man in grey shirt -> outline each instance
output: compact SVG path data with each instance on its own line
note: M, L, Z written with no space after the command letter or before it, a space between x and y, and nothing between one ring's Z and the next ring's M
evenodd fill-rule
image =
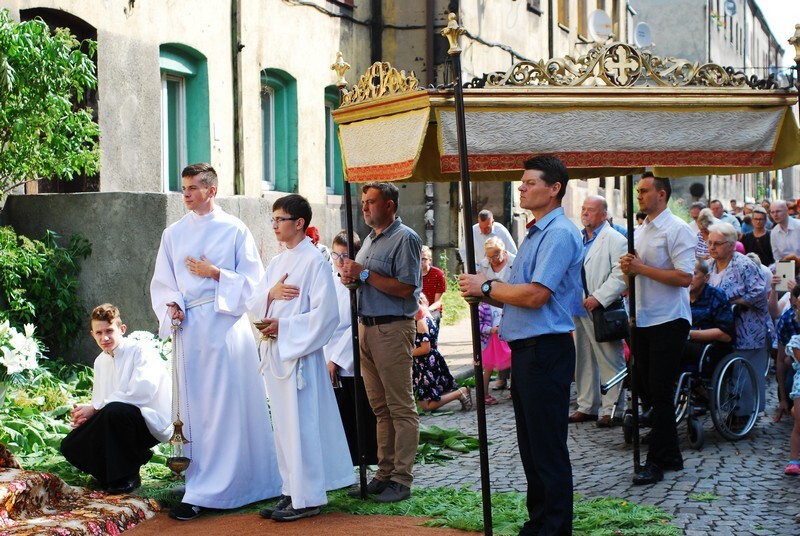
M412 388L412 355L416 332L414 317L418 309L418 300L422 285L421 270L421 239L396 216L399 194L397 187L389 183L369 183L362 187L362 210L365 221L372 229L355 260L345 259L342 280L346 284L359 279L362 283L358 291L359 332L362 373L369 401L377 420L378 471L367 487L367 494L377 494L376 502L397 502L408 498L413 477L412 470L418 444L419 420Z

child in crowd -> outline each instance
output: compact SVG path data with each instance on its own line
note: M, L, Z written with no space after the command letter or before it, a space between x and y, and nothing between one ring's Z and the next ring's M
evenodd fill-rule
M415 395L420 406L425 412L432 412L450 401L459 400L464 411L469 411L473 405L469 387L458 388L457 384L450 371L443 357L438 350L438 329L427 308L427 300L424 295L420 293L420 307L416 316L417 332L413 357L412 370Z
M499 402L489 393L489 384L493 371L509 370L511 363L511 351L507 343L499 338L498 332L503 309L492 306L485 302L481 302L478 310L481 339L483 367L483 379L486 405L495 405Z
M356 404L353 349L353 340L351 326L351 308L350 291L341 281L341 271L344 265L344 259L348 258L348 237L346 231L341 231L334 237L331 249L331 257L337 272L335 284L339 314L339 323L330 341L324 348L327 365L346 435L353 465L359 465L358 448L358 436L356 426ZM360 421L364 438L365 463L369 465L377 464L376 418L370 406L363 380L359 378ZM354 254L357 254L361 246L360 238L354 234Z
M261 517L279 521L291 521L318 515L321 506L327 503L327 491L348 486L355 481L347 443L326 364L323 348L331 338L339 322L339 315L331 267L306 234L312 215L311 206L305 198L295 193L276 199L273 205L272 228L278 241L284 243L286 249L271 261L259 286L261 298L253 307L255 315L263 316L260 331L264 337L260 348L262 373L266 384L275 436L279 469L283 483L280 497L275 507L260 510Z
M795 372L791 390L789 396L793 402L793 406L791 412L794 419L794 424L790 439L790 460L784 472L787 475L800 476L800 373L800 335L794 335L785 346L785 351L786 355L792 358L792 366ZM795 313L800 321L800 302L795 302Z
M169 439L172 433L171 416L171 384L166 364L155 350L145 342L123 338L127 328L122 322L118 308L107 302L94 308L91 314L91 334L102 351L94 361L94 380L91 404L73 407L71 415L72 430L61 442L61 452L72 465L96 478L102 488L112 494L130 493L141 485L139 469L152 458L152 447Z

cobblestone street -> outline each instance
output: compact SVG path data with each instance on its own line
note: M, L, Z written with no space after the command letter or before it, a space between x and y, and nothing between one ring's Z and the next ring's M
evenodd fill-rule
M773 423L772 416L775 406L774 377L769 377L767 416L761 416L750 436L739 442L726 441L714 429L710 416L700 417L705 433L705 444L701 451L694 450L688 445L685 422L679 428L685 468L682 472L666 472L664 481L654 485L633 486L633 447L624 443L622 428L600 429L592 423L569 424L569 446L573 468L575 492L585 497L618 497L638 503L658 506L675 516L673 522L687 535L765 534L800 535L800 524L795 521L800 501L800 481L795 477L784 476L783 470L788 460L789 438L792 426L791 420L786 418L779 423ZM487 407L490 467L492 491L525 491L525 480L518 454L511 401L493 392L500 404ZM421 487L469 485L476 490L481 489L478 451L460 455L444 465L415 466L415 485ZM471 347L468 320L458 325L442 327L439 347L455 376L463 376L471 372ZM442 409L454 411L452 415L424 416L421 422L460 430L477 438L477 412L462 413L455 402ZM719 496L716 500L705 502L692 499L690 495L705 492ZM642 445L642 460L646 457L647 445Z

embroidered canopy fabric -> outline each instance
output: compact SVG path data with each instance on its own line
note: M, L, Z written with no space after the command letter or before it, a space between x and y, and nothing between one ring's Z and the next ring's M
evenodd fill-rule
M571 179L642 173L649 166L657 175L670 177L753 172L786 168L800 163L800 134L791 106L797 102L797 92L782 90L755 90L748 87L639 87L633 88L540 86L536 87L499 87L464 90L465 116L470 175L471 180L517 180L524 160L538 154L555 154L569 166ZM459 163L453 90L426 90L406 92L350 105L333 112L339 128L346 177L353 183L379 180L458 181Z

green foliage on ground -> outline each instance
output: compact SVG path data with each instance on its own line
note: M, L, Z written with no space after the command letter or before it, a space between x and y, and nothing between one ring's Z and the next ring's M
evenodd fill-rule
M30 322L37 327L37 338L56 355L63 354L73 347L81 333L86 332L87 314L78 294L78 276L81 270L79 261L91 255L91 244L80 235L72 235L69 246L64 247L58 244L59 235L48 230L41 240L32 240L16 233L11 226L0 227L0 314L17 327Z
M97 82L95 65L92 61L97 43L88 40L81 43L65 29L57 29L52 33L41 19L18 23L11 20L8 10L0 8L0 200L13 188L28 181L44 178L72 179L74 175L95 174L99 167L99 128L92 118L92 110L75 104L82 102L86 93L96 87Z
M439 265L444 272L447 285L447 289L442 298L443 315L442 322L443 325L455 325L469 315L469 307L465 300L461 297L457 281L457 276L449 273L447 266L447 255L443 252L440 257L439 261Z

